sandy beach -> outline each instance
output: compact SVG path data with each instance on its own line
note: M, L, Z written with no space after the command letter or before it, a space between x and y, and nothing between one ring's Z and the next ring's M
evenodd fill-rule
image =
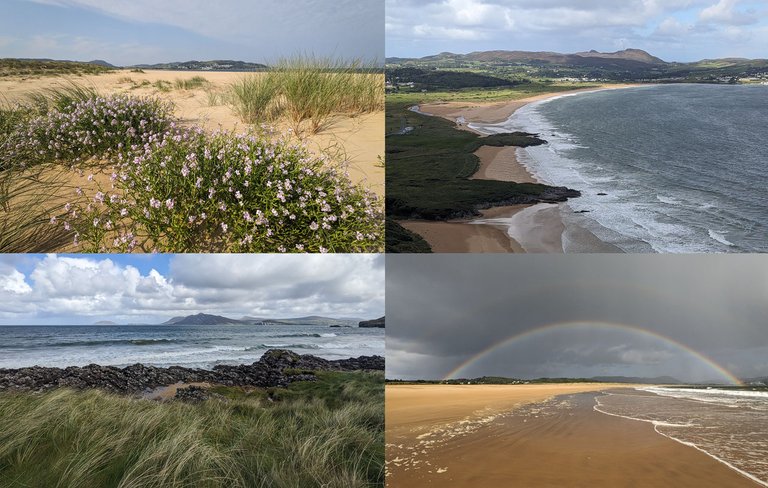
M507 487L511 486L560 487L753 487L757 484L705 454L656 433L651 424L602 414L593 410L594 398L601 391L630 385L588 384L549 384L545 385L387 385L386 393L387 484L393 487L443 486L452 487Z
M244 130L248 128L229 106L209 95L223 92L229 84L251 73L233 72L146 70L142 73L125 70L117 70L106 74L65 77L40 76L34 77L9 77L0 79L0 91L4 101L12 103L24 99L29 93L55 86L65 85L71 82L94 88L101 94L125 93L140 96L155 96L167 99L174 103L176 114L184 123L199 125L207 129ZM330 127L304 140L308 148L315 153L325 152L339 157L348 162L350 178L355 182L361 183L382 196L384 192L384 168L378 163L378 157L384 155L384 112L378 112L352 118L343 116L336 117ZM172 85L177 80L187 80L200 75L208 81L207 86L188 90L172 87L167 91L161 91L151 85L162 80ZM276 129L287 130L287 124L278 124Z
M577 229L565 237L565 225L558 209L559 205L540 204L531 206L527 205L503 206L481 211L481 217L469 220L457 220L446 222L409 221L399 222L406 228L422 236L430 245L434 252L471 253L501 253L505 252L522 253L564 253L565 243L575 239L579 240L578 248L603 252L618 252L618 248L606 245L585 229ZM438 102L419 105L420 112L454 121L461 116L468 122L456 128L478 133L468 126L469 123L499 123L509 118L516 111L527 104L567 94L601 90L626 88L639 85L619 84L562 92L543 94L512 101L484 103ZM480 168L470 179L485 179L523 183L541 183L516 158L517 147L504 147L482 146L474 154L480 159Z

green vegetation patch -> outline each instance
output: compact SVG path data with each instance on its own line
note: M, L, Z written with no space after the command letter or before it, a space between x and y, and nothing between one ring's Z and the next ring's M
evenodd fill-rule
M483 87L496 87L518 85L520 81L512 81L483 74L465 71L425 69L406 67L387 70L386 75L388 80L394 85L404 82L412 83L417 87L423 87L433 89L447 89L451 90L472 87L478 88Z
M386 218L386 246L387 252L394 253L428 253L432 252L431 245L419 235L410 231L402 226L395 220L391 218Z
M207 79L201 76L195 76L189 79L177 79L174 83L174 87L178 89L189 90L199 89L207 86L211 83Z
M467 131L456 130L453 123L438 117L426 116L409 111L405 106L390 104L387 111L387 190L386 207L388 217L440 220L478 215L478 209L506 204L534 202L550 187L539 184L467 179L479 168L479 158L473 154L481 145L526 147L546 143L531 134L517 133L494 135L482 138ZM406 127L413 127L410 132L399 134Z
M517 100L543 94L572 91L578 89L598 88L600 84L590 83L557 83L536 81L523 83L510 87L480 88L472 87L450 90L442 88L436 88L423 92L418 89L403 89L387 95L387 103L416 105L415 104L441 101L448 102L487 102Z
M100 74L112 71L114 69L108 67L90 63L48 60L31 60L8 58L0 59L0 77L13 76L52 76L71 75Z
M155 488L282 487L384 487L384 382L382 373L354 373L318 373L318 381L295 383L286 389L244 391L238 388L213 388L224 397L193 404L171 401L162 403L118 396L97 391L58 390L43 394L0 394L0 487L58 486Z

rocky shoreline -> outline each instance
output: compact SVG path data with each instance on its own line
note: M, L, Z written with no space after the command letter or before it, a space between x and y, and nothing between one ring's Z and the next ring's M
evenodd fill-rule
M138 394L160 387L180 383L207 383L229 386L284 387L295 381L312 381L316 379L314 371L384 370L384 358L380 356L366 356L337 360L328 360L311 355L300 355L289 350L270 349L259 360L249 365L226 366L221 364L210 370L174 366L165 368L136 364L122 368L92 364L82 367L53 368L36 366L17 369L0 369L0 391L42 391L60 388L89 389L93 388L121 394Z

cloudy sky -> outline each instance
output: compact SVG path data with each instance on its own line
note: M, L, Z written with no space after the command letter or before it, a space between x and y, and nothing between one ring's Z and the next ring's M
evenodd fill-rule
M298 53L382 61L384 54L384 7L381 0L215 0L4 0L0 24L0 57L54 58L85 61L102 59L116 65L126 65L190 60L233 59L254 62L269 62Z
M386 0L386 56L419 57L447 51L458 53L488 50L552 51L570 53L595 49L606 53L627 48L643 49L667 61L692 61L709 58L731 57L768 58L765 48L768 43L768 2L762 0L424 0Z
M724 380L724 376L698 355L706 356L739 377L768 376L768 257L759 255L629 255L507 256L485 255L436 255L424 256L390 255L387 259L387 377L440 379L476 354L515 335L553 324L565 324L511 342L461 371L460 377L495 375L530 378L567 376L576 377L615 375L654 377L668 374L685 381ZM621 324L635 328L618 327L609 324Z
M384 257L379 255L190 255L0 255L0 325L51 324L90 324L104 319L122 323L159 323L171 317L202 312L237 318L246 315L261 317L284 318L311 315L370 318L382 316L384 309Z

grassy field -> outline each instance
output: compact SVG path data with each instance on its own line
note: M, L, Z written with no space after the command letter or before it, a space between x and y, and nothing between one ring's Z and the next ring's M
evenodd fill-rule
M384 381L382 373L349 373L319 372L319 381L294 383L287 389L253 390L219 387L213 389L220 397L193 404L176 401L159 402L124 397L93 391L58 390L43 394L0 393L0 487L96 487L145 488L372 487L384 486Z
M50 76L73 75L98 74L108 72L113 68L87 63L62 61L26 60L10 58L4 58L0 60L0 77L15 76Z
M405 228L392 218L386 218L386 230L387 252L392 253L431 253L432 249L428 242L419 235Z

